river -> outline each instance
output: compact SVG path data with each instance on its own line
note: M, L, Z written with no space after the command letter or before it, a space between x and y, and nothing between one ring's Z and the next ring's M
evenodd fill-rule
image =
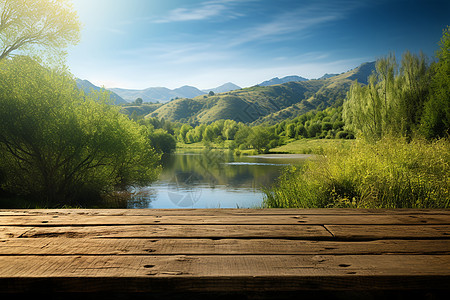
M133 191L134 195L128 203L128 208L256 208L261 207L263 200L262 188L268 187L274 183L283 170L291 165L303 164L308 155L279 155L275 154L258 156L235 156L230 153L216 150L205 151L176 153L163 157L162 163L163 169L159 179L150 186Z

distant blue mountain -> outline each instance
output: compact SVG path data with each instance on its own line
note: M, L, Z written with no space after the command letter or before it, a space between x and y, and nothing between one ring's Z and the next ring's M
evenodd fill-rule
M97 91L102 91L106 89L96 86L87 80L82 80L77 78L76 81L77 87L82 90L87 94L89 94L92 90ZM113 100L113 104L119 104L128 103L124 99L115 93L110 91L107 92L110 92L111 99Z
M217 94L219 93L223 93L235 90L241 89L242 88L230 82L228 82L218 87L210 89L206 89L202 90L203 92L208 93L211 91L212 91Z
M294 75L292 76L288 76L281 78L276 77L258 84L260 86L268 86L286 83L289 82L298 82L307 81L308 79L298 76Z
M114 88L108 89L117 94L127 101L132 102L138 98L142 98L144 102L167 102L173 99L178 98L194 98L198 96L206 94L212 91L215 93L221 93L230 91L240 89L240 87L231 83L227 83L219 87L206 90L199 90L198 88L191 86L184 86L172 90L164 87L152 87L145 89L141 90Z

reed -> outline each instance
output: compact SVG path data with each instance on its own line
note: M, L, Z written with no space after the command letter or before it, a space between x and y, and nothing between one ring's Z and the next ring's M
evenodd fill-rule
M276 183L265 191L264 207L271 207L312 208L317 207L381 208L450 208L450 139L443 139L430 142L418 138L409 143L399 138L385 138L373 144L361 141L357 141L348 149L340 147L326 149L324 155L318 156L316 160L310 161L300 168L293 167L286 170Z

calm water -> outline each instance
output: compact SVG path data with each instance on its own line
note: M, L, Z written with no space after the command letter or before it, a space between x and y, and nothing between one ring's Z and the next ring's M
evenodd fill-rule
M306 158L279 157L274 155L267 157L239 157L219 151L204 151L193 153L179 153L173 154L163 159L163 170L158 181L148 187L135 191L135 195L128 205L129 208L243 208L261 207L263 195L260 188L272 185L283 169L292 164L302 164Z

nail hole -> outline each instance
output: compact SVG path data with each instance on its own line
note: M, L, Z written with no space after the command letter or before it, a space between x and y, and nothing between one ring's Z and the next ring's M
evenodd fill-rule
M352 265L349 264L339 264L339 267L348 267Z
M347 274L356 274L356 272L347 272Z
M144 265L144 268L151 268L155 267L155 265Z

